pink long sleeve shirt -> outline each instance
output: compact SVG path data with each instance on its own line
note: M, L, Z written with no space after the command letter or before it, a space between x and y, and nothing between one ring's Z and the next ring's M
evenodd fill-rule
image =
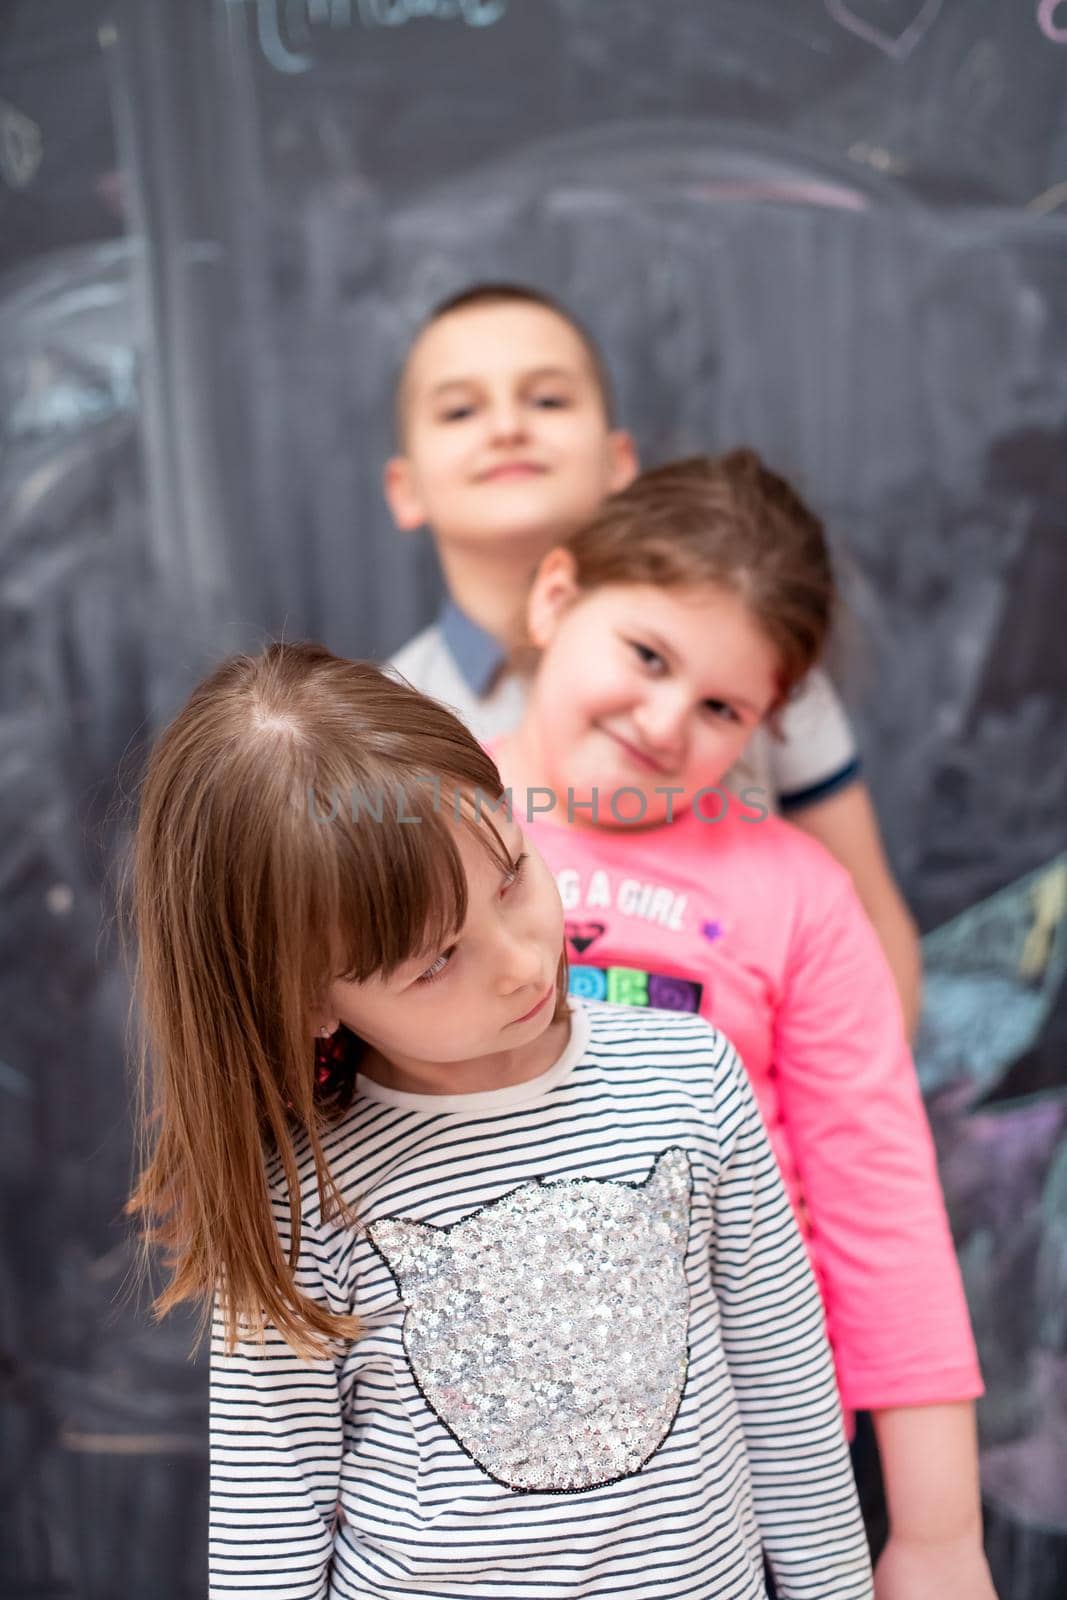
M736 804L721 822L707 823L690 813L652 830L564 827L537 817L523 826L557 878L565 910L572 992L590 999L700 1013L731 1039L744 1062L807 1242L824 1301L843 1405L850 1410L963 1401L983 1392L976 1352L936 1169L935 1155L892 979L879 944L846 873L815 841L774 817L751 822Z

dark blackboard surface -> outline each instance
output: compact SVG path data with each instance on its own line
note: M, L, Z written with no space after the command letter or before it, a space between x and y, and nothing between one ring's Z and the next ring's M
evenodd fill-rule
M122 236L122 205L106 69L98 32L106 13L104 0L6 0L0 11L0 271L65 246Z
M852 618L839 654L895 868L931 939L935 1009L925 1028L922 1065L991 1384L982 1422L991 1541L1005 1600L1058 1600L1067 1582L1063 1290L1065 1013L1054 861L1066 844L1067 660L1060 614L1067 589L1067 7L1036 0L790 0L140 0L104 14L54 1L15 5L0 23L0 244L10 269L0 283L0 1168L5 1508L14 1537L0 1539L0 1595L195 1596L204 1592L204 1377L185 1318L155 1329L125 1290L134 1260L120 1211L132 1164L124 1035L127 995L112 920L143 742L213 658L270 634L313 635L350 654L382 655L430 616L440 587L426 542L394 534L380 498L380 464L390 447L389 389L410 330L432 301L476 278L513 276L561 295L600 336L645 460L750 441L796 478L827 514ZM1052 933L1039 966L1020 977L1018 946L1048 916ZM28 178L34 137L6 106L41 128L43 158Z
M951 204L993 201L1025 205L1062 178L1067 134L1063 89L1064 12L1035 0L1008 6L994 0L806 0L662 0L560 0L419 4L419 0L323 5L237 0L230 7L234 29L249 36L269 134L265 144L271 178L299 190L311 173L338 166L396 194L431 185L494 152L504 155L546 135L585 129L596 122L694 114L767 127L891 175L918 194Z

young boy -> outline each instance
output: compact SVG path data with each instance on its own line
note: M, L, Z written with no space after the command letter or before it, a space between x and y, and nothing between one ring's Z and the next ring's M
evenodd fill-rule
M492 739L517 724L528 682L520 662L527 592L541 558L590 519L605 496L626 487L639 469L631 435L616 426L606 369L589 335L548 296L510 284L485 284L451 298L432 311L412 342L399 382L396 406L398 453L385 465L384 492L398 529L430 527L449 593L438 620L393 657L391 664L411 684L457 710L480 740ZM820 840L848 870L891 964L910 1032L918 1018L921 970L916 929L890 873L846 714L827 676L816 669L781 716L781 743L758 729L745 754L743 781L761 787L788 819Z

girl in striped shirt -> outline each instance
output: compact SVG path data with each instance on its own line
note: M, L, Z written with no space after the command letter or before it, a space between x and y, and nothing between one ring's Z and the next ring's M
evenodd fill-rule
M551 875L505 808L496 767L450 713L369 667L342 662L317 647L275 646L259 658L234 658L201 685L158 743L144 785L135 861L141 998L153 1062L149 1158L132 1204L170 1251L174 1274L158 1306L214 1298L211 1389L211 1592L212 1596L568 1600L572 1597L760 1600L768 1562L781 1600L870 1600L871 1579L818 1293L751 1089L732 1047L701 1018L568 1001L562 906ZM315 1085L314 1042L344 1036L358 1052L358 1074Z

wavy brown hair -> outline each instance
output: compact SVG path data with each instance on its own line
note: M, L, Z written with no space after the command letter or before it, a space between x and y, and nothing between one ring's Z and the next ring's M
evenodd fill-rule
M650 584L669 588L714 583L738 593L780 657L778 710L823 651L834 618L835 594L833 569L823 524L785 479L768 468L754 451L742 448L717 458L696 456L641 473L628 487L608 498L594 520L568 541L578 586L585 591L612 584Z
M467 916L466 878L455 840L455 821L474 829L503 868L510 858L487 810L504 796L497 769L460 721L442 707L368 664L347 662L314 645L275 645L259 656L231 658L200 684L155 746L144 781L133 863L133 898L142 1047L143 1170L128 1207L143 1223L146 1243L165 1247L172 1276L154 1304L158 1315L187 1299L201 1303L205 1323L216 1291L228 1341L269 1321L301 1354L321 1353L324 1341L357 1336L358 1319L330 1314L298 1290L294 1274L302 1233L295 1138L307 1139L323 1212L355 1219L330 1174L321 1143L327 1115L315 1094L312 1014L335 978L385 977L422 950L443 945ZM269 1166L279 1161L288 1193L291 1245L286 1256L273 1221ZM557 1013L561 1015L567 976L562 963Z

